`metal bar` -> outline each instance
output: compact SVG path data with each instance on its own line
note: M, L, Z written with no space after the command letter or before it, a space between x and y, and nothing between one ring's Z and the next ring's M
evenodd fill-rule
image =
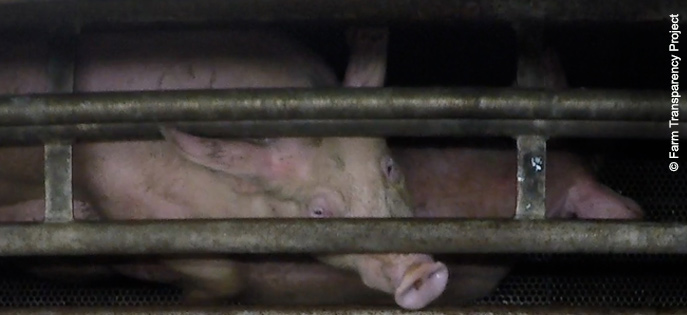
M517 136L517 202L515 218L520 219L544 219L546 214L546 138L539 136ZM545 48L543 37L544 27L539 23L520 23L515 26L518 39L518 66L516 78L516 86L523 88L555 89L558 82L565 86L565 77L555 55Z
M72 146L63 144L45 144L44 149L45 185L45 203L46 207L45 222L68 222L73 220L72 163Z
M203 220L156 222L126 222L51 224L28 224L0 226L0 255L8 255L173 254L244 253L325 253L402 252L459 253L687 253L687 225L679 224L600 222L559 222L544 220L523 221L501 220L465 220L457 219L443 220L421 219L350 219L326 220L292 219L241 219L219 221Z
M566 121L540 121L468 120L408 120L386 121L379 120L335 121L310 120L261 122L245 121L226 123L178 123L179 129L202 136L221 137L277 137L306 136L334 136L338 137L359 136L511 136L526 134L541 135L549 137L616 138L657 139L667 138L665 123ZM83 141L140 139L145 140L161 140L157 124L81 124L79 125L64 125L20 127L0 127L0 144L37 144L54 139L75 139ZM680 125L677 129L687 133L687 126Z
M217 315L221 314L250 315L305 315L309 314L316 315L397 315L408 314L408 311L397 308L369 307L247 307L240 307L128 307L116 308L76 308L72 307L56 308L37 308L31 309L13 308L0 310L0 314L33 315L31 314L51 315L72 314L76 315L87 314L103 314L149 315L162 314L185 315ZM617 308L599 307L595 308L589 307L551 307L493 306L466 306L464 307L438 308L430 308L426 310L413 311L412 314L425 315L449 314L453 315L475 315L479 314L488 315L541 315L545 314L558 315L589 315L593 314L630 315L645 315L649 314L662 315L685 314L687 309Z
M303 0L198 0L190 2L185 0L122 0L116 1L60 0L43 1L29 0L13 0L0 2L0 28L48 28L65 25L90 26L100 27L104 25L114 26L168 23L187 25L210 24L233 22L294 22L311 21L344 22L357 21L380 25L402 21L410 21L503 20L507 21L530 20L575 21L659 21L674 13L687 11L684 0L657 0L653 1L637 0L573 0L569 1L541 0L534 2L527 0L464 0L422 1L374 0L335 0L325 1Z
M666 116L665 104L669 104L669 95L658 91L641 92L633 91L585 90L544 91L503 88L464 89L434 88L363 88L353 89L332 88L328 89L249 89L235 90L95 93L75 95L52 95L12 96L0 98L0 125L9 126L63 124L156 122L189 121L329 119L334 120L383 119L565 119L571 120L658 121L665 122Z
M546 212L545 200L546 152L546 139L538 136L521 136L517 138L517 160L518 165L517 172L517 202L515 219L544 219Z
M44 149L45 195L45 221L50 222L67 222L73 220L72 163L72 147L70 143L51 142L45 144ZM60 29L50 41L51 56L48 65L48 72L50 76L50 90L54 92L71 93L73 89L74 67L74 41L70 33Z
M225 137L283 137L306 136L335 136L339 137L360 136L380 137L387 136L497 136L542 135L549 138L560 137L662 139L669 137L665 122L622 122L515 120L468 120L460 119L452 120L442 119L439 120L354 120L325 121L319 120L273 121L266 122L252 121L242 121L227 123L180 123L176 125L181 130L202 136ZM127 140L135 139L146 140L161 140L158 125L149 123L139 124L125 124L90 124L13 127L0 127L0 145L38 144L59 139L74 139L78 141ZM682 124L674 129L687 134L687 124Z

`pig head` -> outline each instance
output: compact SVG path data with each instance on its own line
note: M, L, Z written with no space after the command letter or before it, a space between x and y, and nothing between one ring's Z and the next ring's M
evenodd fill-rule
M372 138L309 138L221 139L197 137L165 124L161 129L165 141L127 141L78 144L74 146L74 192L105 219L124 220L151 219L304 217L309 218L406 217L411 215L403 178L389 152L384 139ZM319 87L334 86L338 83L331 70L312 52L283 35L265 31L243 31L239 32L191 32L84 35L79 44L74 77L74 92L296 87ZM425 254L335 255L320 258L329 264L357 271L367 286L394 294L397 303L404 308L415 309L423 307L440 295L447 281L447 268ZM189 297L196 299L215 298L236 294L245 286L240 264L225 259L166 259L161 262L169 270L160 272L138 266L118 266L121 272L140 278L176 283L187 289ZM25 183L34 180L39 192L42 178L35 178L39 171L26 174L10 174ZM26 155L34 151L5 155L19 157L14 163L19 164L39 159L29 159ZM27 92L39 93L44 91L30 89L31 81L20 88ZM42 165L14 169L41 169Z
M404 170L407 180L407 186L412 196L416 216L426 217L471 218L476 219L513 218L516 211L517 181L517 155L510 141L503 142L498 139L453 139L433 142L423 138L423 143L415 143L411 140L392 142L391 146L395 157ZM621 195L599 182L583 158L565 150L548 150L546 165L546 217L560 219L609 219L622 220L643 218L642 208L635 201ZM485 296L494 290L499 282L507 273L511 262L474 256L461 258L451 271L454 280L449 286L448 291L462 299L473 299ZM562 66L553 50L543 50L536 62L521 55L516 84L521 87L559 89L567 86ZM556 141L548 140L549 146Z

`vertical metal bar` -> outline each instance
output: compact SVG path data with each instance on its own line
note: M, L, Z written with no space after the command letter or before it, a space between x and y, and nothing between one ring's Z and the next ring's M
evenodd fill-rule
M73 220L72 161L72 144L51 143L44 146L45 169L45 204L46 208L45 219L46 222L68 222Z
M546 138L539 136L517 136L517 143L517 196L516 219L544 219L546 212L546 193L545 189L546 183ZM543 28L537 24L519 24L515 26L518 38L518 49L519 53L516 85L520 87L533 88L554 88L557 84L554 79L562 71L557 71L551 67L552 62L548 59L549 55L545 48L543 34Z
M517 172L517 196L516 219L541 219L545 218L546 209L545 205L546 149L546 142L545 138L538 136L519 136L517 139L517 161L518 165Z
M73 220L72 161L72 144L60 142L55 141L44 145L45 198L45 222L68 222ZM48 72L51 80L51 91L69 93L73 92L74 66L74 45L72 32L60 32L51 38L49 67Z

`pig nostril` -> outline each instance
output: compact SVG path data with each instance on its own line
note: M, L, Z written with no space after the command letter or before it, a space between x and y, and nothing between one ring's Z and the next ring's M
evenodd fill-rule
M424 281L421 279L417 279L412 285L415 290L419 290L423 284Z
M397 182L399 180L400 176L399 170L397 168L394 161L391 157L388 156L383 158L381 163L381 167L384 172L385 177L389 180L393 182Z
M448 270L444 264L438 262L431 264L420 264L412 266L407 269L403 280L397 288L395 295L397 304L402 307L409 310L416 310L424 307L438 297L444 290L448 280Z

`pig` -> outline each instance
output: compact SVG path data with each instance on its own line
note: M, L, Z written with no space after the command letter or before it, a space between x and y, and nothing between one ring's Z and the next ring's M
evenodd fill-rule
M411 195L415 216L437 218L513 218L516 210L517 181L517 156L513 147L494 139L473 141L466 139L459 141L433 143L425 139L422 143L410 141L391 143L392 154L406 174L406 183ZM566 150L548 150L546 164L546 190L545 216L551 219L641 219L643 215L641 207L634 201L617 193L596 180L589 162ZM554 49L547 47L539 41L521 40L519 44L520 53L514 85L523 88L534 88L560 90L568 87L563 67ZM463 282L456 288L451 288L452 295L464 300L470 300L485 296L492 292L509 270L508 263L494 260L463 258L463 263L452 269L453 277ZM565 142L549 141L549 148L552 144L565 146ZM441 178L441 183L437 185L437 178Z
M488 147L464 140L432 144L425 141L421 144L406 141L391 142L393 156L405 172L406 182L413 199L414 214L419 217L501 218L509 218L514 216L516 204L516 151L492 139ZM617 193L608 187L598 182L593 174L592 165L573 153L560 150L553 150L547 153L546 218L613 219L632 219L641 218L643 212L640 206L634 201ZM432 184L440 174L445 185L436 185ZM500 196L495 199L488 196Z
M456 218L479 219L513 218L516 210L516 186L517 158L512 141L501 142L497 139L453 139L449 141L423 138L410 139L389 139L392 155L402 170L412 201L414 216L429 218ZM554 149L547 152L546 217L552 219L616 219L620 220L641 219L644 212L635 201L619 194L596 180L592 166L582 158L566 150ZM355 298L358 303L379 303L379 296L363 293L361 288L338 272L324 267L315 269L305 264L268 262L251 264L247 274L251 278L248 298L260 302L266 300L284 303L307 303L307 301L293 297L293 290L286 292L281 288L289 286L280 281L278 285L272 283L277 276L287 275L295 283L301 284L300 295L311 297L317 296L318 301L333 303L328 294L309 289L310 287L327 288L337 292L337 299ZM489 295L507 274L513 261L482 255L461 255L452 257L449 267L452 277L444 294L436 303L449 304L474 300ZM556 56L550 50L545 52L540 64L520 72L516 84L527 87L564 88L567 84ZM383 86L385 64L366 67L364 82L369 86ZM367 38L368 51L385 49L385 37ZM561 143L553 141L549 141L549 148Z
M300 217L320 218L389 217L408 217L412 215L403 178L388 150L384 138L310 138L226 139L204 138L185 133L171 126L160 126L164 141L124 141L75 144L73 148L73 183L76 202L87 204L80 212L92 212L107 220ZM324 87L337 85L335 75L316 54L284 34L266 30L243 30L239 31L163 32L82 35L78 45L74 76L74 92L84 92L291 87ZM357 271L366 286L392 294L399 307L412 310L423 308L442 293L448 278L447 267L424 254L320 255L320 261L340 268ZM114 267L121 272L143 279L174 283L183 287L189 301L206 301L236 295L245 287L244 267L236 261L216 258L177 259L163 258L152 269L145 265L122 265ZM31 213L29 220L40 219L43 180L41 147L0 148L0 164L5 166L0 171L3 188L0 213ZM26 75L19 67L25 66L38 74L45 74L44 66L28 63L14 63L0 69L0 78L14 78L7 93L42 93L51 91L51 81L39 75Z
M390 140L392 155L400 167L411 196L415 216L424 217L493 218L513 218L515 211L516 187L516 154L511 142L501 146L495 140L474 142L453 140L447 143L436 143L423 139L415 142L405 139ZM246 286L244 293L244 301L258 303L297 304L311 303L313 299L325 304L352 303L383 304L385 300L381 295L357 283L355 276L327 266L301 262L268 261L245 263ZM576 155L563 151L549 151L547 162L547 218L616 219L636 219L642 216L641 207L628 198L621 196L594 179L592 168ZM446 304L472 300L483 297L492 292L507 273L512 262L486 256L462 255L458 257L451 257L453 262L449 267L452 278L441 298L434 303ZM384 79L385 64L370 64L367 68L357 70L359 74L366 73L365 78L354 82L346 82L350 86L380 86ZM367 46L379 49L379 43L367 41Z
M415 216L433 218L469 218L480 219L513 218L515 214L517 189L516 175L517 167L515 150L494 140L489 141L489 145L475 143L469 140L429 143L425 140L421 143L398 139L390 143L392 154L404 172L407 187L410 192ZM619 194L596 180L591 163L568 151L556 150L547 153L546 194L546 217L550 219L598 219L637 220L643 217L642 208L633 200ZM482 257L473 261L470 257L462 257L460 263L450 267L453 282L448 285L446 296L459 300L469 301L489 295L509 272L511 262L500 262ZM437 178L442 178L441 184L437 184Z

